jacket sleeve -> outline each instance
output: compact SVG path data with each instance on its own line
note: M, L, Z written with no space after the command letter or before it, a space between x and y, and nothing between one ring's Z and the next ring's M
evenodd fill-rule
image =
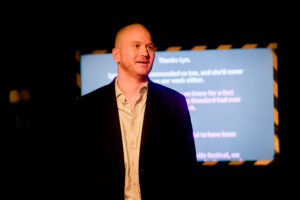
M194 139L193 135L193 131L190 114L188 108L185 98L182 96L179 102L177 114L177 120L176 127L175 129L179 132L177 133L179 137L178 139L181 147L181 151L180 155L183 162L184 163L189 166L192 166L196 164L196 153Z
M179 164L177 169L178 173L178 178L179 182L178 186L178 190L181 191L182 198L189 199L194 198L195 194L195 188L197 180L195 180L196 175L197 171L197 164L195 144L193 135L193 131L190 114L188 108L185 98L181 96L179 103L176 115L178 116L175 126L175 130L177 131L178 141L177 146L178 144L178 152L177 150L178 158L178 164Z

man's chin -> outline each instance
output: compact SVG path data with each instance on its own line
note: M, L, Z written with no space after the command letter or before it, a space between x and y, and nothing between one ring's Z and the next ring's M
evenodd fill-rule
M139 76L142 77L148 77L148 73L149 74L151 70L144 69L143 70L139 70L135 73Z

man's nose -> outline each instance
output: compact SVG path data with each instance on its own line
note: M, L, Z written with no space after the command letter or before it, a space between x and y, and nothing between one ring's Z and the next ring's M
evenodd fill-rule
M146 46L142 48L141 49L141 55L147 57L149 56L149 51L147 47Z

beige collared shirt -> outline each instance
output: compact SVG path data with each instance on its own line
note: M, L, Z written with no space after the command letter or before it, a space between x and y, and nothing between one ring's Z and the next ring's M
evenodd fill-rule
M141 196L139 178L139 159L140 147L144 115L146 103L148 88L148 82L141 88L139 92L140 96L135 104L132 110L129 103L128 103L118 87L117 80L116 78L115 85L115 90L117 102L120 123L122 136L124 157L125 171L125 181L124 196L125 200L141 200Z

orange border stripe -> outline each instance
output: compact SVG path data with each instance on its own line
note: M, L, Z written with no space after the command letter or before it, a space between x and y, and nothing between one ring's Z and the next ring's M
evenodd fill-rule
M191 50L205 50L207 47L207 45L198 45L194 46Z
M276 98L278 98L278 84L274 79L273 81L273 93Z
M81 77L79 73L76 73L76 84L80 89L81 87Z
M273 53L273 65L274 69L276 69L277 71L278 67L278 59L276 54L274 50L272 51Z
M241 47L243 48L255 48L259 45L256 43L252 43L254 44L246 44Z
M105 49L101 50L95 50L90 54L103 54L107 52L107 50Z
M205 163L204 161L202 165L206 166L210 166L215 165L219 162L217 161L205 161Z
M278 48L278 44L276 43L268 43L270 44L266 47L268 48L277 49Z
M232 44L222 44L224 45L220 45L216 48L219 49L230 49L232 46Z
M165 50L168 51L178 51L183 47L179 46L172 46L170 47L169 47Z
M81 51L77 50L76 52L75 50L75 57L76 61L80 62L80 57Z
M259 160L255 162L254 165L266 165L270 164L273 160Z
M275 134L274 137L274 143L275 153L280 153L279 138L277 134Z
M274 122L278 127L279 123L279 113L277 109L278 108L274 108Z
M246 161L231 161L227 164L230 165L241 165Z

